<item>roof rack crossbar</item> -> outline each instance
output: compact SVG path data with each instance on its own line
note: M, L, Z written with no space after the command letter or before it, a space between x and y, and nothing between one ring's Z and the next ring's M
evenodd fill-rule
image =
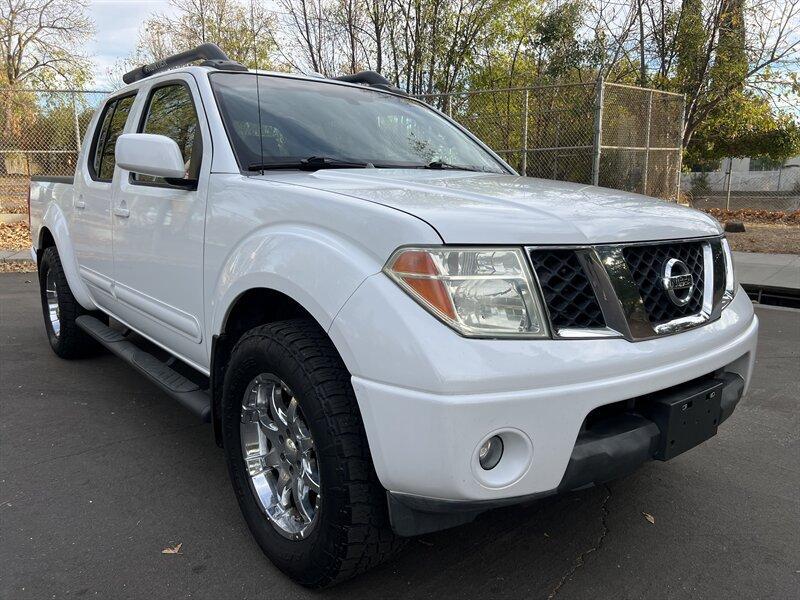
M406 95L405 91L397 87L392 85L390 81L376 71L368 70L349 75L344 75L332 78L335 80L351 83L360 84L390 91L396 93Z
M130 84L162 71L185 65L198 60L205 60L205 65L216 68L231 70L248 70L239 63L230 60L226 54L214 43L204 43L193 49L172 55L165 58L137 68L128 72L123 75L123 83Z

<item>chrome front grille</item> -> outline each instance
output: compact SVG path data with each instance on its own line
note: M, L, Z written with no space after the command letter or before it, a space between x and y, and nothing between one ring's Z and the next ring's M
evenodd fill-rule
M538 280L554 336L559 338L596 337L622 337L634 341L670 334L698 326L717 318L720 314L725 286L725 267L721 238L627 244L565 247L529 247L528 253L535 275Z
M653 244L638 246L631 245L623 247L622 253L643 300L645 310L651 323L657 325L683 317L697 314L701 311L703 304L704 260L702 243L690 242L686 243ZM679 260L688 267L694 285L686 305L677 305L670 299L662 281L662 274L665 263L672 258Z
M605 326L602 312L589 279L586 275L575 251L568 249L544 249L540 250L531 250L529 254L540 285L549 314L552 329L577 328L600 328Z

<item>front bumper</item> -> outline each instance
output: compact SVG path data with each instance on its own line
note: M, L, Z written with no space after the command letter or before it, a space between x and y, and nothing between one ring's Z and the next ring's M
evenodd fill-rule
M351 373L377 474L384 487L407 505L412 497L458 502L513 502L557 491L565 477L585 419L595 408L664 390L714 373L738 375L747 388L754 361L758 324L748 297L741 290L719 319L699 328L671 336L633 343L620 339L570 340L479 340L462 338L421 309L381 273L366 280L339 313L329 332ZM482 442L495 433L510 436L516 450L504 473L482 472L477 463L477 451Z
M594 421L589 426L586 422L579 434L562 480L556 489L525 496L494 500L466 501L441 500L391 492L387 492L390 520L395 533L402 536L418 535L470 522L479 514L491 509L514 504L521 504L550 495L578 490L600 485L629 474L644 463L655 458L665 460L662 449L677 441L670 438L664 423L644 416L658 399L670 401L705 394L711 385L721 387L721 399L713 417L713 431L730 416L741 398L744 390L744 381L739 375L722 372L716 375L631 402L623 409Z

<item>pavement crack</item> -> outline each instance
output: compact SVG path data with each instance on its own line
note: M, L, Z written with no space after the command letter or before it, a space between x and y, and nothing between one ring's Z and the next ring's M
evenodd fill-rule
M602 529L596 543L591 547L580 554L571 567L561 578L548 596L548 600L552 600L560 591L563 586L570 580L577 570L583 566L588 555L601 549L606 537L609 532L608 521L609 512L607 506L612 497L612 491L607 483L604 486L607 494L600 507L601 511L600 517Z

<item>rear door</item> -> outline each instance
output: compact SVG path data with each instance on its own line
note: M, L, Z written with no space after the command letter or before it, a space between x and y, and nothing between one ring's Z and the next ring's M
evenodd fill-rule
M167 79L163 78L140 90L140 94L146 94L138 119L137 132L165 135L176 141L184 157L187 180L197 180L196 187L171 184L162 179L121 170L118 187L114 198L113 217L115 289L118 318L201 370L206 370L207 358L203 336L203 255L206 191L211 159L211 140L195 81L190 74L175 74Z
M72 218L70 232L82 279L87 283L96 303L108 309L113 306L112 287L114 272L112 246L112 222L111 218L113 187L115 172L115 147L117 138L124 132L133 108L135 97L135 92L113 98L106 102L100 114L92 136L89 149L82 158L83 163L77 173L74 189Z

